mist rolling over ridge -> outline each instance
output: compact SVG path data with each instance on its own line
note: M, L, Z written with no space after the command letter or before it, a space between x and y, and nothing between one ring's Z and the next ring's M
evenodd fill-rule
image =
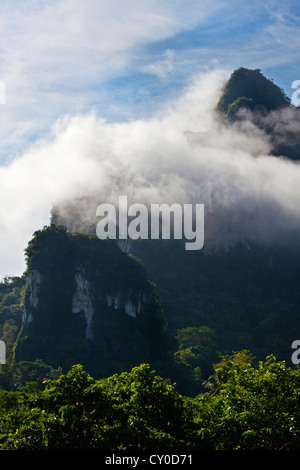
M237 243L250 241L264 244L285 243L298 243L299 217L299 164L274 151L274 140L279 139L281 145L288 144L289 127L295 135L300 124L298 114L288 105L263 115L257 111L241 110L239 120L229 124L217 111L217 104L222 91L220 83L221 72L214 72L198 78L192 87L160 116L146 121L134 121L124 124L107 124L94 117L93 122L97 136L91 135L91 142L97 141L93 161L97 169L87 182L83 192L74 192L74 200L56 201L54 221L65 223L71 231L96 224L95 207L102 202L111 202L117 206L119 195L126 195L130 203L143 203L149 206L153 203L201 203L205 204L205 232L207 245L228 247ZM267 128L275 129L275 136L265 132ZM70 121L68 132L76 124Z
M300 194L300 168L298 162L272 152L273 141L267 133L245 111L242 119L229 123L218 114L217 107L224 82L229 77L222 69L195 77L192 85L175 101L170 102L152 118L124 122L108 122L95 113L67 116L57 121L53 128L51 137L40 140L21 156L1 168L1 217L2 223L1 244L11 248L3 256L3 274L22 273L22 252L34 230L49 223L50 212L55 206L55 223L65 223L70 231L96 227L96 207L105 202L117 204L119 195L127 195L129 204L142 203L148 205L152 203L205 203L205 244L229 246L240 241L251 241L261 243L297 243L300 218L299 198ZM275 135L283 144L291 126L294 133L299 127L299 119L294 119L295 108L273 110L263 118L273 129L281 128L281 133Z

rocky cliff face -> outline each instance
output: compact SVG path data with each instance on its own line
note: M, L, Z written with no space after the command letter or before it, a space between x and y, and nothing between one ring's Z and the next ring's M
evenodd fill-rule
M110 240L101 241L95 236L69 233L62 227L51 226L37 232L26 250L27 258L26 292L23 319L23 337L17 348L17 354L20 359L33 360L38 357L55 366L63 366L76 362L93 364L97 361L128 361L135 355L134 350L145 362L154 344L154 338L158 339L164 324L159 302L153 286L149 281L144 267L138 260L122 251L116 243Z
M86 339L93 339L92 323L94 312L90 282L84 276L84 271L79 268L75 276L75 287L73 296L72 301L72 313L77 314L83 312L86 322L86 334L85 332Z
M29 304L32 309L37 309L38 303L38 289L41 282L41 276L39 272L33 269L28 274L26 278L26 282L29 288L29 295L28 300ZM25 325L32 321L32 316L31 312L24 309L23 314L23 324Z

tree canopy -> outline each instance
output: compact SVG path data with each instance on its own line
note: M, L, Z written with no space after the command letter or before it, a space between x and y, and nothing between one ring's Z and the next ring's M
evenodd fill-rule
M67 373L46 382L42 391L32 383L15 392L0 390L0 449L45 449L162 450L300 450L300 367L292 368L270 356L256 366L251 364L252 356L244 350L223 358L215 367L214 373L206 383L207 391L193 398L182 396L169 381L159 376L146 364L135 367L129 372L114 375L104 380L96 380L87 373L81 365L74 365Z

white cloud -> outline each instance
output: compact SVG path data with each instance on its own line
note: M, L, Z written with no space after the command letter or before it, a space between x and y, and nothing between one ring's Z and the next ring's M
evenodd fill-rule
M141 47L168 38L181 31L193 27L215 8L208 2L204 2L201 10L196 1L190 0L184 4L179 0L161 2L157 0L109 0L64 0L11 2L4 0L1 5L2 15L0 26L1 47L0 52L0 78L5 81L7 88L7 102L5 107L1 107L0 137L2 153L14 148L20 149L26 138L50 127L55 120L62 114L90 109L101 102L101 88L107 80L126 72L136 57L142 55Z
M260 240L279 238L291 229L300 226L299 200L300 196L300 165L267 155L270 150L267 141L251 127L245 127L243 132L221 126L215 119L213 111L218 97L219 87L224 77L224 71L214 71L198 78L193 86L170 107L165 106L165 112L151 119L109 123L94 114L71 116L59 120L53 128L52 137L40 141L20 157L0 170L0 218L1 222L0 241L1 276L8 274L21 274L24 267L23 251L34 232L48 223L52 204L57 202L63 207L66 200L74 201L76 197L95 198L78 208L83 219L95 216L96 206L102 202L117 202L119 195L128 195L129 203L194 202L204 203L208 212L212 211L207 221L211 231L218 231L222 225L222 235L230 242L247 236ZM194 133L187 136L188 129Z
M142 72L152 74L156 76L161 80L164 80L171 75L174 68L174 64L175 52L169 49L165 51L163 59L151 64L149 64L143 67Z

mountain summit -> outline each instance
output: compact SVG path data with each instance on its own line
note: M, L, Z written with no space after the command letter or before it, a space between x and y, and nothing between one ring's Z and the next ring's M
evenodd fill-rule
M233 72L228 80L224 85L222 94L217 105L217 111L219 115L224 121L242 128L247 120L264 134L269 143L271 154L293 160L300 160L300 108L292 105L290 100L282 89L271 80L266 78L259 69L252 70L241 67Z
M259 69L252 70L241 67L233 72L224 87L223 92L217 107L220 112L232 117L236 115L241 108L246 108L252 110L266 111L267 112L291 106L290 100L285 94L282 89L264 76Z

